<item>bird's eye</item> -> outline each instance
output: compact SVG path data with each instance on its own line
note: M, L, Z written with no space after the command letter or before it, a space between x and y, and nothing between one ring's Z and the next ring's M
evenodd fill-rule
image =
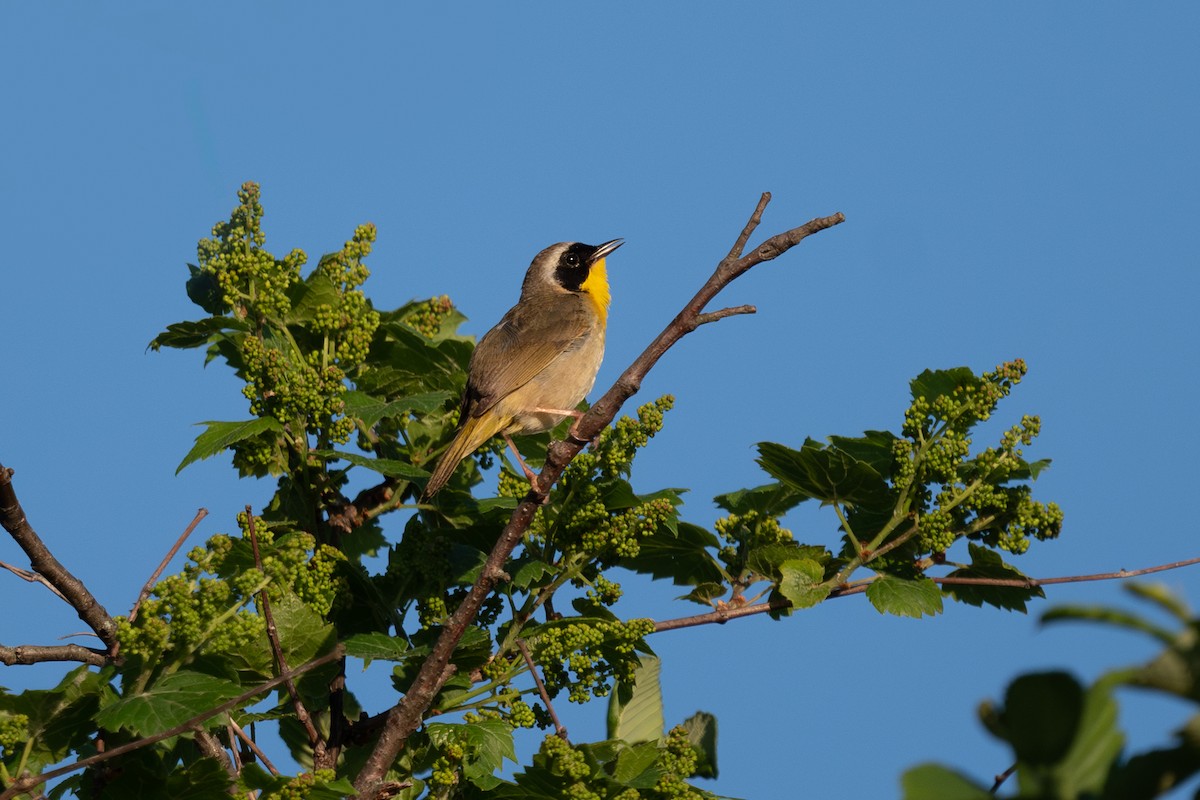
M581 262L580 256L574 252L565 254L564 260L565 265L569 267L578 267Z

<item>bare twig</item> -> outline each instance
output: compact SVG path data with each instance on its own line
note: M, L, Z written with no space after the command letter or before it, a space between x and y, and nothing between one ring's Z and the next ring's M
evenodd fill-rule
M345 651L341 644L328 653L318 657L290 671L248 690L218 706L202 713L170 729L105 751L65 766L36 775L19 777L9 788L0 793L0 800L12 800L46 782L70 773L193 730L208 720L237 708L257 696L270 691L287 681L295 678L311 670L344 657Z
M560 722L536 665L524 640L518 638L516 643L534 679L536 687L555 726L557 735L564 741L568 741L567 730Z
M151 592L159 577L200 522L208 513L207 509L200 508L191 522L179 537L155 570L143 586L132 608L128 617L129 622L136 620L141 605Z
M1133 570L1121 570L1104 573L1044 578L1000 579L945 576L929 578L940 585L979 585L1031 589L1049 585L1107 580L1120 580L1200 564L1200 557ZM665 631L710 624L721 624L732 619L763 613L788 609L792 606L786 599L777 599L769 602L742 606L724 606L703 614L657 622L655 626L655 632ZM873 580L865 580L834 588L829 595L831 599L851 596L865 592Z
M700 313L697 318L697 326L717 321L730 316L757 313L757 308L752 305L740 305L742 306L730 307L712 312Z
M323 751L323 741L313 722L309 713L299 694L294 682L289 679L284 683L297 714L297 719L305 730L310 744L317 753ZM288 668L272 613L268 594L265 588L259 592L259 598L262 605L266 631L276 663L281 674L288 673ZM258 570L262 572L262 562L257 539L255 520L252 506L246 505L245 510L248 521L248 530L251 541L255 565Z
M63 594L47 580L42 576L34 572L16 567L0 560L0 567L7 570L26 581L41 584L65 602L69 602Z
M75 661L95 666L103 666L109 662L107 651L84 647L80 645L69 644L52 646L34 645L23 645L12 647L0 645L0 662L7 666L22 665L56 661Z
M255 756L272 775L276 776L281 775L279 771L268 758L253 739L233 719L231 715L227 714L227 722L236 736L244 743Z
M205 757L212 758L217 761L232 779L236 779L237 775L240 770L240 765L235 765L217 737L213 735L197 724L191 730L198 749Z
M515 511L487 559L478 579L446 624L429 657L424 662L405 696L389 711L378 741L354 784L362 800L377 800L384 777L443 685L454 649L497 582L504 576L503 566L529 527L535 513L572 459L613 420L625 402L638 391L645 376L670 347L698 327L705 307L730 282L752 267L781 254L809 236L845 221L841 213L815 220L770 238L746 256L742 254L769 201L770 193L764 193L733 247L699 291L611 387L576 424L574 437L550 445L543 470Z
M990 794L995 795L1010 776L1016 772L1018 766L1015 762L1003 772L995 776L993 785L990 790Z
M56 559L29 523L15 493L12 483L13 470L0 465L0 523L28 556L33 570L44 577L75 610L80 618L90 627L110 650L116 643L116 624L112 618L81 581L77 578Z

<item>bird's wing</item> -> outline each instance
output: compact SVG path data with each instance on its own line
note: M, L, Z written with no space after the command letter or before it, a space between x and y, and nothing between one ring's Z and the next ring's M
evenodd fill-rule
M589 330L592 320L582 303L559 303L550 311L544 308L534 314L515 306L480 341L472 356L466 393L463 399L463 415L480 416L502 398L526 384L549 365L556 357L573 346Z

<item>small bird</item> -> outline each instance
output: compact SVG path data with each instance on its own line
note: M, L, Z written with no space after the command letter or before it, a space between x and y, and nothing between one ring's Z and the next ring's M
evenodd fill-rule
M431 498L443 487L462 460L496 435L503 436L531 483L534 477L514 445L510 435L537 433L551 429L567 416L581 417L575 408L592 388L603 356L610 292L606 270L606 257L625 242L615 239L596 246L568 241L548 246L534 258L526 274L518 303L480 340L469 361L467 385L461 401L459 427L447 450L440 458L424 490L423 499Z

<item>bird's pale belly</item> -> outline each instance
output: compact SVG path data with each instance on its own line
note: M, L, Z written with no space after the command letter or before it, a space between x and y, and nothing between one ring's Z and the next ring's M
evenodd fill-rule
M534 409L549 409L559 411L573 411L592 388L604 354L604 331L598 328L582 339L578 346L561 354L527 384L501 400L496 407L501 416L512 416L512 421L504 432L511 434L526 434L542 432L551 429L566 417L561 413L548 413Z

